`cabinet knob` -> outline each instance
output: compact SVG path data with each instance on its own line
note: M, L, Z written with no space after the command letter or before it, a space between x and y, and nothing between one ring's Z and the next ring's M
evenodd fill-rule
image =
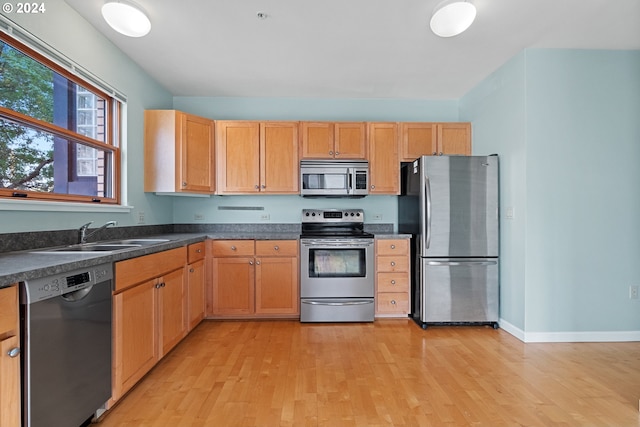
M190 268L189 272L192 273L195 271L193 268Z
M391 300L390 302L392 305L396 305L396 301L395 300Z
M258 184L257 183L254 187L255 189L259 189L260 188Z
M263 189L267 188L266 187L266 185L262 184L261 187Z
M200 253L203 251L200 249L196 249L196 253Z
M394 244L393 243L390 247L392 248L390 249L395 249L396 248Z
M254 264L253 260L250 260L249 263L249 265L254 265Z
M437 152L433 152L432 155L436 156L437 154Z
M7 355L12 358L13 358L17 357L20 353L20 348L16 347L14 347L7 352Z
M443 152L441 152L440 151L439 156L442 156L443 154Z
M329 152L329 155L333 155L334 153L331 149Z
M260 265L262 263L258 260L256 260L256 265Z
M236 247L232 245L231 248L232 251L236 251L238 249Z
M390 284L391 283L393 285L397 284L396 283L396 281L395 280L391 280Z
M337 150L335 153L336 156L340 155L340 154Z
M274 248L274 250L278 251L279 250L279 246L275 245Z
M396 265L395 261L392 261L391 264L391 266L395 266Z
M371 185L370 187L372 190L375 189L375 185Z

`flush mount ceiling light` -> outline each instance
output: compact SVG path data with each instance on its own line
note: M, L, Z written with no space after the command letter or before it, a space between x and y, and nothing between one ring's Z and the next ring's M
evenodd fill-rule
M431 30L437 35L441 37L450 37L455 36L465 31L473 22L476 16L476 8L470 1L458 0L445 0L437 5L433 13L430 23Z
M141 8L133 2L126 0L121 0L117 1L108 1L102 7L101 12L106 22L115 30L120 33L130 37L141 37L147 34L151 28L151 24L149 19Z

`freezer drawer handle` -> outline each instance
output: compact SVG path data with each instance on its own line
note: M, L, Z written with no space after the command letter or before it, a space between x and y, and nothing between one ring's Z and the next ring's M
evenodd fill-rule
M497 261L429 261L426 265L437 266L469 266L467 265L476 266L484 266L497 265Z
M312 305L340 306L359 305L371 304L374 302L370 300L368 301L363 301L341 302L331 302L309 301L301 301L302 303Z

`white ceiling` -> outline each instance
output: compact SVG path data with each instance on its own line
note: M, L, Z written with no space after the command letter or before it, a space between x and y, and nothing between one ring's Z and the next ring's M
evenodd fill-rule
M359 98L457 99L524 48L640 49L640 0L476 0L477 18L469 30L457 37L443 39L433 35L428 26L432 10L442 0L181 0L136 0L147 12L152 22L151 32L143 38L127 38L110 29L99 14L104 0L65 0L71 6L175 96ZM257 12L267 13L267 19L257 19Z

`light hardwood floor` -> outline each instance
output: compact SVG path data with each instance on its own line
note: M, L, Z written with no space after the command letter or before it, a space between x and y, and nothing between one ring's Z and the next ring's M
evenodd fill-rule
M410 321L385 319L371 324L301 324L296 321L205 321L157 366L148 376L102 419L100 427L146 427L321 426L326 427L353 426L640 426L638 400L640 396L640 343L590 343L524 344L506 332L485 327L434 327L424 331Z

